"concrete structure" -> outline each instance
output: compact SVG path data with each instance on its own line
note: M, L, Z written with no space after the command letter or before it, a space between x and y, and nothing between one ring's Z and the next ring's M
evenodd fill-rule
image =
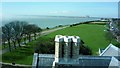
M76 63L74 64L79 64L79 59L78 61L79 56L80 44L80 38L77 36L66 36L56 35L55 40L55 61L53 63L53 67L57 66L55 65L61 63L67 64L70 63L71 64Z
M108 55L110 54L108 52L107 55L103 56L104 53L105 55L105 51L106 53L108 49L109 51L112 50L112 48L109 50L109 47L112 47L110 46L115 47L111 45L113 44L111 44L105 49L107 50L103 50L103 53L102 51L100 56L87 56L79 55L80 47L80 42L81 44L80 37L76 36L68 36L56 35L55 40L55 55L53 54L36 54L36 53L34 54L33 63L33 68L110 68L112 67L119 68L120 55L110 56L113 54ZM114 65L114 62L117 63L119 64ZM116 53L116 50L115 51Z

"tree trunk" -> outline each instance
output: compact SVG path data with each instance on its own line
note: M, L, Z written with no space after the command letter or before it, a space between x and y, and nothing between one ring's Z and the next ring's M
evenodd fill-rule
M3 43L4 49L5 47L5 40Z
M10 39L8 39L9 50L11 53L11 48Z
M26 44L26 37L24 37L24 44Z
M20 40L18 38L18 43L19 47L21 47L20 44Z
M16 43L17 42L13 41L14 48L16 49Z
M36 33L34 33L34 38L36 41Z
M28 37L29 35L29 43L31 41L31 37L29 33Z

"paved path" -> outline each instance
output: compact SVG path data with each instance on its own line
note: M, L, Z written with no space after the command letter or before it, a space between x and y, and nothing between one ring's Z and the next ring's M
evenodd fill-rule
M55 31L63 29L67 27L69 26L67 26L65 27L61 27L54 29L43 31L41 32L41 36L46 35Z
M12 63L8 63L0 62L1 67L3 65L5 65L13 67L21 67L25 68L23 67L30 68L32 67L32 65L30 65L18 64L13 65Z
M42 34L39 36L43 36L53 32L59 30L66 28L67 26L63 27L61 27L49 30L42 31L40 34ZM0 55L1 55L9 51L9 48L4 48L6 49L0 50ZM22 42L21 45L24 45L24 42ZM30 42L28 41L27 39L26 43ZM13 49L14 47L15 46L10 47ZM18 45L17 43L16 48ZM37 38L38 38L38 37L37 36Z

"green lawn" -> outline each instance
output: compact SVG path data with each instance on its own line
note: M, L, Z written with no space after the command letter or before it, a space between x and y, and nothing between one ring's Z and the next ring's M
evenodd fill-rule
M2 55L2 61L5 62L11 63L14 62L18 64L26 64L31 65L32 63L33 56L34 52L33 49L34 51L33 47L29 46L24 46L26 47L16 48L18 49L11 52L8 52Z
M55 36L56 35L60 34L63 35L69 35L76 36L80 36L80 38L85 42L85 46L86 45L92 49L93 55L97 55L98 53L98 49L100 48L104 48L108 46L109 45L109 41L106 40L105 35L105 30L104 32L105 28L104 25L88 24L82 24L77 26L71 27L70 27L60 30L54 32L47 35L41 37L36 40L33 41L27 44L27 46L19 48L16 48L18 49L11 52L8 52L2 55L2 58L3 62L7 62L11 63L14 62L20 64L26 64L31 65L32 63L34 51L34 47L35 48L37 43L45 42L46 41L50 41L51 38L52 40Z
M54 36L60 34L63 35L67 35L78 36L85 42L85 46L86 45L92 49L93 55L97 55L98 53L98 49L100 48L104 48L108 46L109 45L109 41L106 40L105 35L105 30L104 32L105 28L104 25L89 24L84 24L80 25L72 27L65 28L65 29L54 32L46 36L47 37L51 38L54 37L56 37Z
M33 41L29 43L25 46L21 47L17 47L17 49L12 51L13 52L8 52L2 55L2 61L5 62L10 63L14 62L18 64L21 64L32 65L33 57L34 51L37 43L42 42L44 42L50 40L50 38L45 38L44 36L39 38L38 39Z

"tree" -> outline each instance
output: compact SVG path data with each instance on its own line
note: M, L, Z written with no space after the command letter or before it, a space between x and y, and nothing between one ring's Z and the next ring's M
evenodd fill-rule
M12 27L12 32L11 30L12 35L11 40L13 43L15 50L16 48L16 34L13 28Z
M5 49L5 42L7 41L6 36L5 34L2 34L2 47L3 45Z
M106 29L107 30L105 35L105 38L111 43L112 41L113 40L117 38L117 36L119 36L120 35L120 29L119 29L120 24L118 19L113 19L107 23L106 25L107 28ZM112 28L113 28L113 29ZM111 29L112 29L112 30Z
M120 37L120 20L118 20L118 25L119 35Z
M12 26L14 33L13 31L14 38L13 36L13 41L16 40L17 40L19 47L21 47L20 44L21 40L23 36L24 27L26 24L26 22L18 21L12 21L14 22L10 22L10 23Z
M9 51L11 51L11 47L10 40L12 36L11 32L12 28L11 24L7 23L9 24L4 24L6 25L2 26L2 32L5 36L8 42L9 47Z
M31 41L31 40L32 28L31 30L32 26L33 25L29 24L25 26L24 29L26 34L27 34L29 42Z
M114 38L115 38L111 31L107 31L105 35L105 38L111 43Z
M37 26L33 24L28 24L27 22L23 21L13 21L9 23L4 25L2 28L2 32L3 34L1 35L5 35L1 37L5 38L4 40L3 38L4 43L5 41L7 39L9 47L10 52L11 51L11 47L10 43L12 43L9 41L12 41L14 45L15 50L16 48L16 42L17 42L19 47L21 47L21 45L20 44L22 39L24 38L24 43L26 40L26 34L29 38L29 42L31 39L31 35L33 32L34 36L35 37L36 37L36 33L42 31L40 30L42 29Z
M29 24L25 26L24 29L27 35L28 35L29 43L31 40L31 35L34 34L34 38L36 39L36 34L37 32L41 32L43 30L41 28L34 24Z
M34 24L30 25L32 26L31 31L32 29L32 33L34 34L35 41L36 39L36 34L37 32L41 32L43 30L41 28Z
M49 27L46 27L46 29L49 29Z
M29 23L24 21L21 23L24 23L23 28L22 34L23 33L24 44L26 44L27 37L27 33L26 29L25 29L28 24Z
M118 28L120 31L120 21L118 21Z

